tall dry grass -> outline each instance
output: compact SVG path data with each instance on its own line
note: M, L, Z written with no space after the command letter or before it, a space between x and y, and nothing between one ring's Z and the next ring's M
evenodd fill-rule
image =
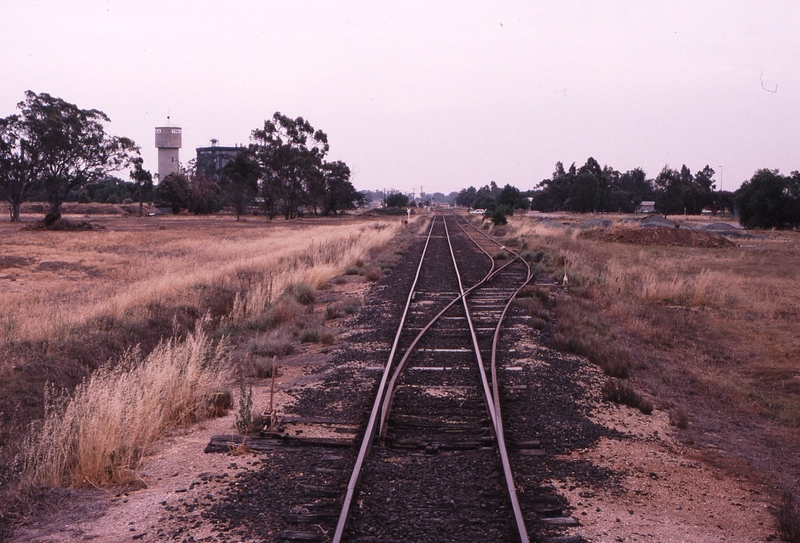
M117 231L65 232L53 233L10 231L3 233L0 245L3 256L23 258L27 262L4 269L14 280L2 283L4 291L0 301L0 344L21 341L62 341L85 324L94 320L136 318L151 303L195 305L209 286L241 292L233 320L245 318L272 302L292 283L301 282L317 287L344 270L351 262L363 257L374 247L387 243L401 227L400 221L386 222L346 221L329 224L296 223L274 226L248 224L235 228L209 218L201 223L189 219L156 221L148 231ZM167 225L165 230L156 229L158 224Z
M69 396L61 396L52 388L47 395L47 414L39 429L31 434L20 457L23 481L35 485L51 486L120 483L130 482L141 459L150 449L153 443L173 428L188 425L204 418L210 413L209 399L213 393L225 390L232 376L225 342L212 342L206 333L199 327L183 341L172 339L162 342L145 358L135 351L129 352L117 363L99 368Z
M238 332L237 328L254 323L270 337L279 331L290 336L283 342L292 347L294 329L282 323L306 312L296 307L314 298L314 291L355 263L366 260L392 239L402 227L401 221L350 220L269 225L191 218L173 218L152 222L115 219L105 231L48 233L7 230L0 239L0 271L12 274L0 302L0 341L9 356L0 363L0 391L15 390L13 381L22 364L41 374L36 397L52 373L64 387L75 386L74 374L94 366L80 351L81 338L114 360L96 370L68 396L56 397L52 388L47 395L48 411L40 429L33 434L20 456L25 480L36 485L97 484L126 481L153 442L170 429L202 418L204 397L225 385L230 373L223 351L208 340L209 333ZM162 327L163 316L179 315L186 308L182 331L157 345L148 355L129 352L119 359L129 329L135 339L145 332L151 349L159 338L146 330L154 317ZM222 300L215 312L222 317L206 323L209 328L185 335L186 328L216 300ZM36 411L27 400L23 415L30 420ZM3 405L26 401L16 392ZM58 362L50 353L79 357ZM0 432L0 451L12 432ZM61 376L63 365L71 375Z
M561 330L564 345L570 342L580 351L596 352L600 344L630 351L634 366L644 368L658 359L662 381L714 393L790 426L800 425L800 373L796 363L800 345L797 324L800 314L800 237L792 232L770 233L765 240L747 240L735 248L710 248L638 245L598 242L582 238L578 229L549 227L528 218L513 217L507 232L531 251L543 251L547 272L560 282L565 269L569 278L570 296L560 298L558 312L566 324L556 325L556 336Z

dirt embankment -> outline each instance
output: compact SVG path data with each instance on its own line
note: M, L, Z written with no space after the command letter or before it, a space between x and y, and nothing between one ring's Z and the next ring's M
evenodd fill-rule
M735 243L720 235L708 232L700 232L678 227L673 228L661 227L653 228L631 227L617 226L619 227L593 229L583 232L580 236L589 240L644 245L696 247L736 247Z

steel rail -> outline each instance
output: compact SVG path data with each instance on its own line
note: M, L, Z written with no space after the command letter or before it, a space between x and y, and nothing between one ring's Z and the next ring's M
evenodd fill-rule
M514 262L517 258L525 265L527 270L526 279L513 293L509 298L499 318L493 335L491 357L492 390L495 406L498 449L500 453L508 494L512 504L515 520L522 543L528 542L527 531L518 498L511 468L504 436L502 416L499 395L499 388L497 376L497 348L502 325L511 304L518 294L530 281L532 277L532 272L529 264L518 254L497 241L472 225L468 223L467 224L503 249L514 255Z
M509 265L519 259L528 269L526 280L509 298L499 318L493 335L490 368L492 379L492 387L489 396L493 408L495 436L501 461L508 496L511 503L515 524L521 543L529 543L529 538L518 497L505 441L499 397L499 391L497 380L496 360L497 344L503 322L509 307L518 293L530 280L530 267L527 262L518 255L477 229L476 230L515 256ZM482 379L485 381L485 369L482 362L479 348L476 341L476 353L480 361ZM480 246L456 220L455 222L462 230L476 245ZM465 310L467 303L465 299Z
M406 304L382 378L359 453L350 480L332 541L334 543L341 543L356 487L357 487L364 461L371 447L375 428L376 410L380 408L381 414L378 434L382 440L386 436L388 415L390 411L399 378L409 358L417 344L434 323L456 303L490 280L514 262L513 260L495 269L496 263L489 253L468 234L464 233L491 261L491 268L485 277L465 291L462 286L457 267L456 271L459 281L460 293L451 301L420 331L406 350L401 360L397 365L388 386L386 380L396 353L397 347L420 273L437 217L434 216L428 236ZM492 430L495 434L495 419L492 415L495 402L488 402L487 406L492 424ZM442 217L452 254L452 248L444 216ZM480 374L485 384L485 369ZM528 543L526 534L522 539L523 543ZM467 319L472 327L471 319ZM476 337L472 329L473 339Z
M463 285L452 245L448 228L445 221L445 230L453 263L457 277L462 300L477 362L487 409L494 434L497 435L497 419L495 409L495 405L486 375L486 371L477 337L468 304L465 297Z
M387 396L383 404L379 436L382 441L385 437L388 429L388 416L391 410L395 393L397 389L397 382L402 374L408 360L417 344L433 325L455 304L462 299L462 295L460 294L450 302L423 327L406 350L394 372L386 392ZM467 296L476 289L483 285L494 277L513 262L508 262L499 268L495 269L496 263L489 253L473 241L473 243L489 257L492 263L489 273L480 281L465 291L463 292Z
M391 367L404 326L406 318L419 277L436 220L434 215L422 253L400 322L392 346L388 360L386 364L365 433L347 489L333 539L333 543L340 543L343 535L355 491L364 461L371 447L375 425L380 408Z

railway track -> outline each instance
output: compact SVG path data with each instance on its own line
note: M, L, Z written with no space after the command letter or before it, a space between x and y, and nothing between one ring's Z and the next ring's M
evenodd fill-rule
M211 509L219 527L246 538L287 541L496 541L579 542L581 537L564 535L564 527L577 525L565 500L553 485L554 468L572 474L575 468L549 456L548 452L563 452L569 430L560 420L569 412L578 423L581 415L568 400L551 414L552 391L562 391L565 383L551 380L538 384L541 364L516 351L519 343L531 337L530 315L509 304L521 288L534 281L527 263L510 250L457 217L436 216L427 231L415 275L410 261L404 274L405 293L383 291L395 308L391 313L381 310L373 331L386 330L389 321L398 327L394 334L382 332L387 349L358 354L355 358L371 360L365 365L340 365L324 387L308 391L307 405L351 405L350 409L335 408L316 422L347 434L362 428L354 438L310 438L285 432L247 440L249 448L271 452L266 471L243 472L228 496ZM213 438L206 451L227 451L237 443L225 435ZM263 520L273 519L266 533ZM315 422L306 409L305 422Z
M539 521L544 510L550 519L562 517L562 507L552 507L552 500L540 500L538 512L523 514L505 439L498 381L498 344L506 314L515 295L532 279L529 265L517 255L474 228L460 224L455 217L438 216L432 221L428 239L382 378L331 541L529 541L528 520ZM536 444L516 443L520 451Z

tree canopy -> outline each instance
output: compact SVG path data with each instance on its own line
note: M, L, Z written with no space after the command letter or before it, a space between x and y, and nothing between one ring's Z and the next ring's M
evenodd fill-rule
M760 169L736 191L735 196L736 207L739 211L741 225L748 228L776 228L781 229L794 228L800 225L800 172L795 171L789 176L781 175L778 170Z
M609 166L602 166L591 156L579 169L574 163L568 168L558 161L551 177L540 182L531 193L532 199L532 208L541 211L553 211L562 210L580 212L634 212L641 201L655 201L656 208L660 213L669 214L683 213L698 214L705 208L721 209L730 206L729 200L715 196L713 178L714 170L708 165L694 175L685 165L678 171L665 166L655 179L648 180L644 171L640 167L622 173Z
M19 205L36 188L43 190L50 205L45 221L45 226L50 226L60 219L60 208L69 193L92 181L101 179L109 172L127 167L138 149L131 139L106 135L104 123L111 121L103 112L95 109L87 110L46 93L37 94L27 90L25 100L17 104L20 114L7 117L0 122L0 170L0 184L4 197L11 205L11 220L19 220Z

